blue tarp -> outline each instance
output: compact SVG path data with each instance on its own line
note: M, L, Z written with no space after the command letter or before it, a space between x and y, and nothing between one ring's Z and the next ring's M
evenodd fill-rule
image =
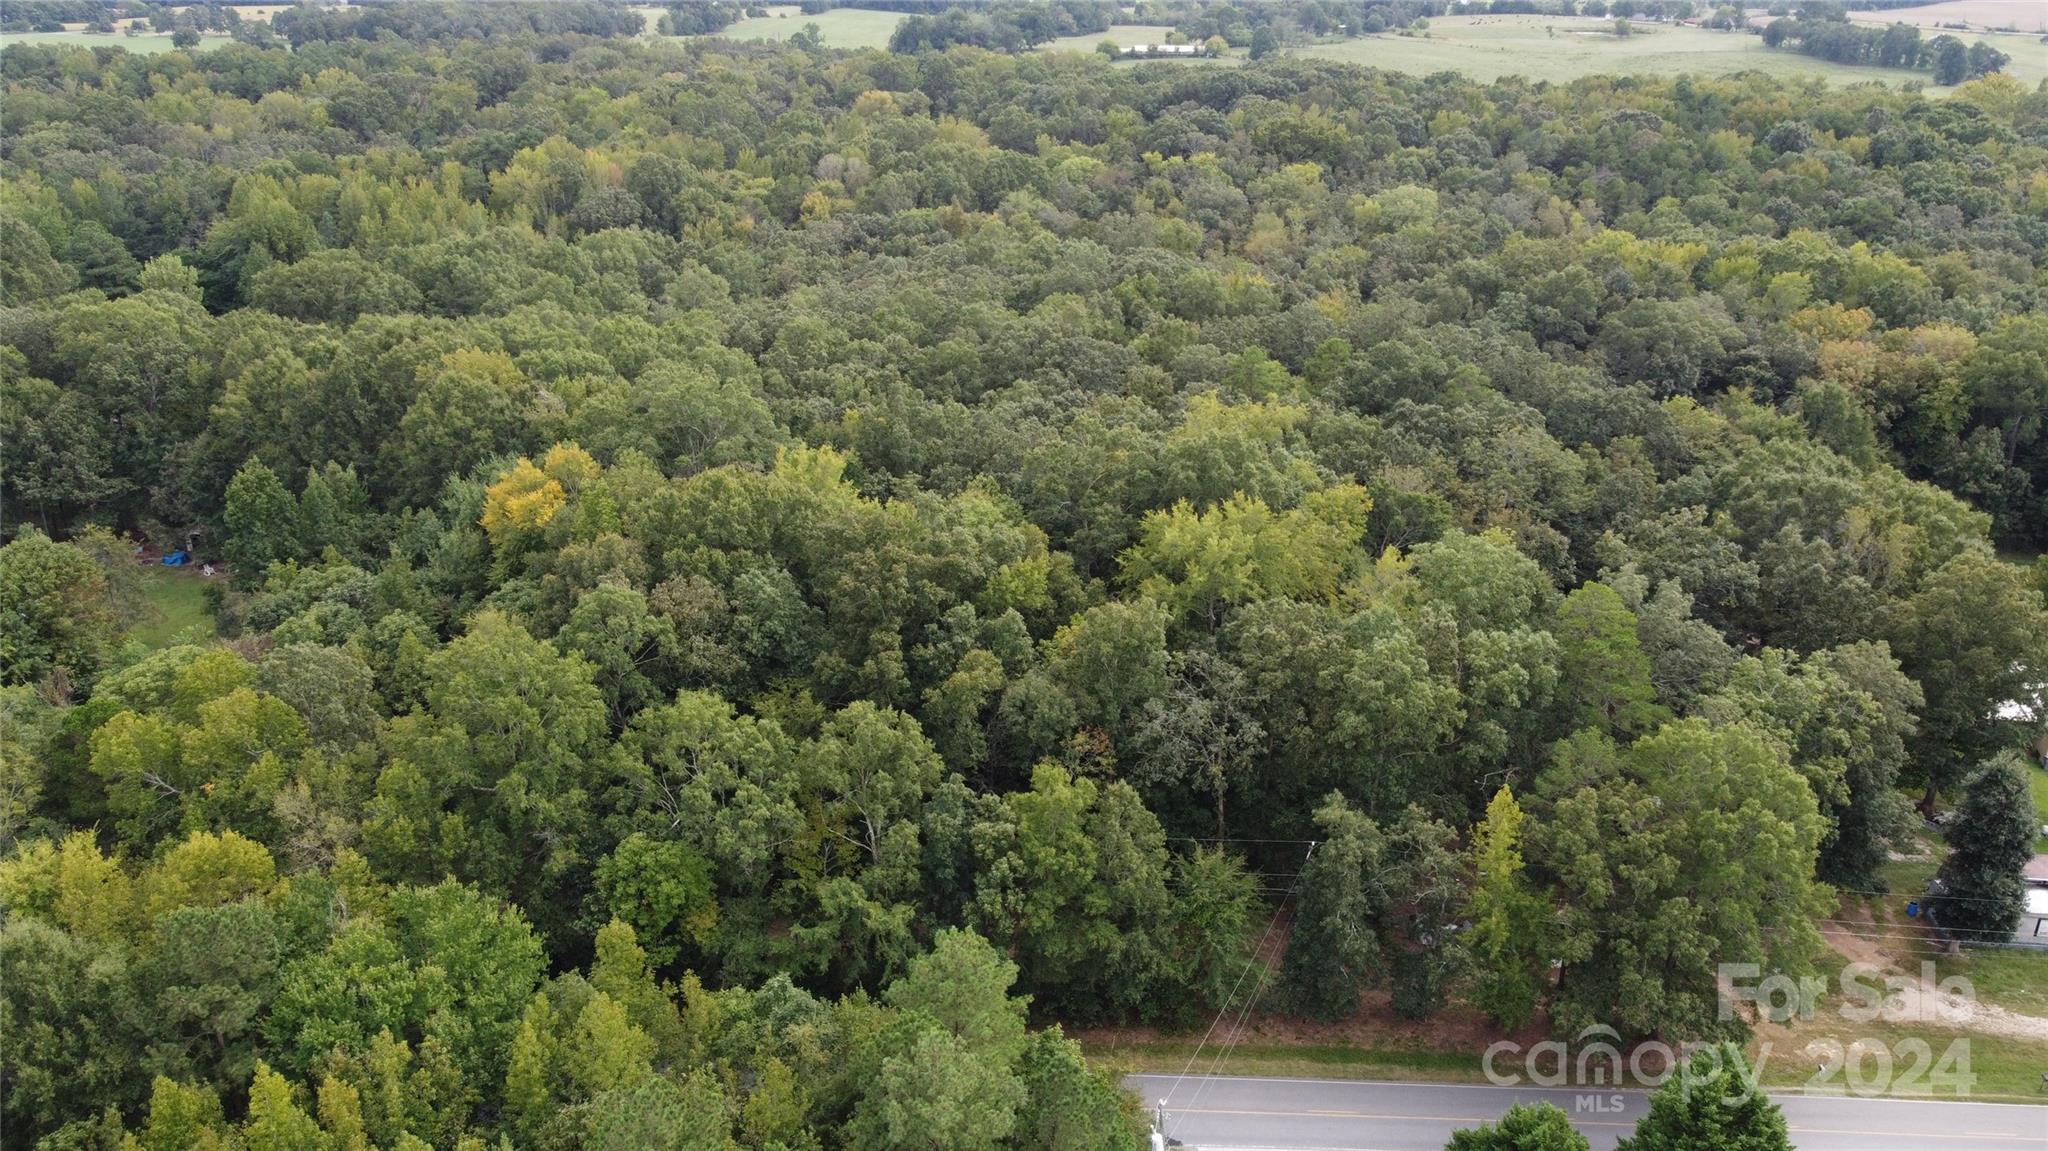
M192 562L189 553L184 550L178 550L166 554L161 561L164 566L186 566Z

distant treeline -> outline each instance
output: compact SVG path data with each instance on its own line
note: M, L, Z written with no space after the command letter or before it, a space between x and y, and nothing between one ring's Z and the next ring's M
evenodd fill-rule
M951 6L935 15L914 14L900 24L889 41L892 51L907 52L968 46L1014 53L1063 36L1108 32L1118 8L1111 0L1056 0L1051 4L1030 0L998 0L987 5ZM932 6L911 0L882 0L869 6L891 11L929 12Z
M1766 46L1776 48L1789 45L1799 52L1839 63L1930 70L1937 84L1952 85L2001 70L2011 57L1981 40L1966 47L1957 37L1945 34L1923 41L1919 28L1898 22L1884 28L1850 23L1845 19L1815 19L1803 10L1799 18L1774 20L1761 32Z
M471 40L573 34L596 37L636 35L643 28L642 14L624 6L573 0L543 5L463 4L430 2L423 0L358 0L345 9L292 8L274 15L271 25L296 48L308 43L379 39L387 32L410 43L428 39Z

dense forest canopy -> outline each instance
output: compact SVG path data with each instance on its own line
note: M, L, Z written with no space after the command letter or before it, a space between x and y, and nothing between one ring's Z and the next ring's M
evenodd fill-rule
M2048 416L2048 94L1990 75L1947 95L1740 77L1473 83L1277 57L1231 70L956 48L896 53L635 38L641 14L604 5L400 5L280 13L272 40L158 54L17 44L0 51L0 484L0 876L5 1138L26 1145L458 1148L1128 1147L1128 1102L1057 1024L1206 1021L1291 931L1262 1007L1341 1018L1378 986L1411 1018L1467 1001L1507 1026L1608 1024L1626 1036L1719 1037L1714 962L1810 963L1834 891L1871 891L1912 803L1958 805L1952 923L2010 930L2022 725L1994 720L2047 666ZM145 609L133 539L219 563L212 630L150 646L125 631Z

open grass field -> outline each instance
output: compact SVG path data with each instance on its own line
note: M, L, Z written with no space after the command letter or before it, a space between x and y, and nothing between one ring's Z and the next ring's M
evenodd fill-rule
M1875 80L1895 85L1925 75L1896 69L1840 65L1790 51L1765 49L1760 38L1746 33L1638 23L1634 36L1612 36L1612 20L1534 16L1469 16L1432 19L1426 37L1389 34L1305 46L1298 53L1415 74L1454 71L1484 82L1513 74L1561 83L1594 74L1728 74L1752 70L1783 77L1817 76L1837 85ZM2030 88L2048 75L2048 49L2024 37L1985 37L2014 58L2007 70Z
M0 34L0 49L16 43L33 44L72 45L88 47L119 47L138 54L155 54L170 50L172 46L169 34L145 34L131 37L123 34L97 34L80 31ZM209 35L202 37L200 48L215 47L229 42L229 37Z
M1106 39L1123 46L1164 43L1172 29L1169 25L1117 24L1111 27L1107 32L1058 38L1040 45L1040 51L1066 51L1093 52L1098 43Z
M153 617L143 619L130 629L127 635L153 649L165 646L194 630L202 634L211 634L216 626L205 605L204 590L209 580L195 572L153 567L143 569L143 590L154 611Z
M1974 29L2014 28L2020 31L2048 32L2048 5L2035 0L1941 0L1937 2L1905 8L1851 12L1851 18L1855 21L1886 24L1901 22L1925 28L1935 28L1945 24L1963 23Z
M842 8L808 16L792 5L770 8L770 16L741 20L714 34L728 39L745 40L784 40L800 31L809 23L817 23L826 48L886 48L891 34L905 17L900 13Z

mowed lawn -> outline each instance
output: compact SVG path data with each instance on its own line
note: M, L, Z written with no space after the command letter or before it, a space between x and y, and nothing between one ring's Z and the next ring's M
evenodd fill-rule
M142 581L144 594L155 611L152 617L137 622L126 635L152 649L164 647L195 629L202 634L212 634L216 625L205 604L204 589L210 581L196 572L159 567L143 568Z
M1841 65L1791 51L1766 49L1758 35L1637 22L1633 36L1612 36L1613 20L1535 16L1467 16L1430 19L1427 35L1403 36L1392 33L1300 47L1297 53L1415 74L1452 70L1485 83L1510 74L1562 83L1594 74L1727 74L1751 70L1782 77L1818 76L1838 85L1875 80L1895 84L1929 75L1896 69ZM1984 36L2013 59L2006 70L2030 88L2048 75L2048 50L2025 36Z
M902 13L876 11L853 8L839 8L808 16L794 5L770 8L770 16L740 20L713 35L739 40L785 40L813 22L817 25L827 48L887 48L890 36L905 17Z

